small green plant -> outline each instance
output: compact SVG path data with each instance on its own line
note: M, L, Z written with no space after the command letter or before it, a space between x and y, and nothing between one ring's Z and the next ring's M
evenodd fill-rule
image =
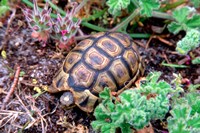
M34 0L34 9L32 10L28 9L22 10L25 16L30 28L33 30L32 35L32 37L36 38L40 41L43 41L45 44L51 33L52 31L52 26L53 22L50 16L51 12L51 9L48 9L48 3L46 3L44 9L40 10L39 9L39 8L36 1Z
M79 26L81 21L79 19L77 22L73 22L73 16L75 16L75 10L77 6L77 3L73 3L72 7L71 12L67 12L65 16L66 17L62 17L58 12L57 15L57 20L53 25L53 30L51 36L52 38L56 40L56 41L59 45L60 48L64 48L68 49L70 48L66 46L70 46L74 41L75 33L76 35L78 28L79 30Z
M191 50L195 49L196 48L200 45L200 31L195 29L193 29L189 30L186 34L186 35L182 40L178 41L176 49L180 54L186 54Z
M200 56L197 57L192 60L192 64L200 64Z
M170 112L172 116L167 119L168 125L168 129L170 132L171 133L199 133L200 131L200 93L193 89L199 87L200 85L198 85L195 87L192 85L191 85L189 90L190 90L185 96L180 98L181 99L176 100L176 104L174 104L171 111Z
M191 7L186 6L181 8L180 8L173 11L172 15L176 22L173 22L168 25L168 30L173 33L176 34L180 32L181 31L185 31L186 33L185 37L178 41L176 48L176 51L180 53L180 54L187 55L189 51L190 51L198 47L199 47L200 41L200 14L198 14L195 8L191 8ZM198 64L198 57L196 60L192 61L193 64ZM194 3L196 3L196 1L191 1Z
M10 8L8 4L8 0L1 0L0 5L0 17L2 17L9 9L10 11Z
M160 6L160 4L158 0L138 0L140 1L136 0L108 0L106 4L109 6L109 10L108 8L109 13L116 17L117 15L118 17L121 13L122 9L126 9L129 8L129 5L132 4L137 7L137 6L141 8L140 13L142 14L140 15L145 15L149 17L152 16L152 12L154 9L158 9Z
M145 81L142 81L141 86L138 90L137 88L123 91L118 97L112 96L109 88L105 88L103 92L99 94L102 101L96 108L94 112L94 116L96 117L96 120L92 122L92 126L96 131L100 131L106 133L114 133L118 127L124 133L130 133L133 128L137 130L142 129L150 123L150 120L160 119L164 118L169 109L169 100L167 97L168 93L172 90L170 85L164 81L158 81L161 74L160 72L154 72L149 75Z
M196 8L187 7L183 7L178 9L177 9L173 11L172 15L173 17L176 21L177 22L173 22L168 25L168 27L169 31L175 34L179 33L181 30L188 31L189 29L193 29L198 28L200 27L200 14L198 14L196 10L194 9Z
M59 47L65 49L69 50L70 46L74 41L75 34L76 34L79 27L81 21L79 20L78 19L75 23L73 20L73 16L75 15L75 10L77 6L77 4L72 4L72 8L71 11L67 11L66 15L63 18L58 12L56 16L58 18L54 19L51 16L51 10L52 10L49 6L48 1L46 4L44 8L45 9L39 9L36 0L33 0L34 4L34 8L33 10L27 9L23 10L23 12L29 25L33 31L31 36L40 40L44 42L44 45L49 37L50 37L56 41Z

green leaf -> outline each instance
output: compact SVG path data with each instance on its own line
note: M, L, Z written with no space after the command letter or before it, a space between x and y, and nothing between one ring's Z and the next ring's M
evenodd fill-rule
M168 111L169 109L169 99L165 98L165 96L157 95L159 96L157 96L154 98L149 99L147 103L147 110L148 108L151 109L149 113L150 119L163 119ZM153 108L155 109L152 109Z
M200 27L200 15L199 14L195 14L188 20L187 20L185 24L190 28L193 28Z
M121 123L123 124L120 124L120 126L122 133L131 133L131 128L130 124L125 123Z
M190 7L186 7L188 6L184 7L174 10L172 14L173 18L177 21L175 22L173 22L168 25L168 30L173 33L176 34L180 32L182 30L186 31L191 29L192 28L199 28L200 26L200 15L196 13L198 12L197 11Z
M105 120L106 119L110 119L110 111L106 109L106 107L102 104L100 104L95 108L94 115L96 118L96 119Z
M182 40L178 41L176 49L180 54L187 54L189 51L194 49L199 46L200 42L200 33L199 31L195 29L193 29L189 30L186 34L186 35Z
M170 111L171 115L172 116L167 119L168 124L168 128L169 132L173 133L177 133L181 132L186 133L196 133L200 132L200 94L196 91L193 89L189 89L189 92L188 92L184 95L178 99L177 98L176 103L173 107L172 105L172 110Z
M192 64L200 64L200 56L197 57L192 60Z
M104 121L100 120L95 120L97 121L94 121L91 123L92 127L95 131L101 131L103 133L115 133L116 126L112 123L108 123Z
M180 32L182 30L187 30L184 28L186 27L176 22L173 22L168 25L168 30L172 33L176 34Z
M197 99L197 100L193 106L192 104L192 110L191 114L194 115L196 113L200 114L200 99ZM199 97L198 96L198 98L199 98Z
M157 82L161 75L161 72L152 72L147 76L147 80L153 84L155 84Z
M10 8L8 4L8 0L1 0L0 5L0 17L5 14L9 9L10 11Z
M94 115L95 116L97 120L93 121L91 124L94 130L98 131L100 130L101 132L110 133L114 133L115 131L116 126L115 126L113 122L112 124L111 118L110 116L112 112L108 109L109 107L108 108L105 106L110 106L109 105L108 101L104 107L104 105L105 104L101 103L95 108Z
M1 6L8 6L8 0L1 0L0 5Z
M195 115L190 118L187 122L188 127L198 128L199 131L200 129L200 115L196 113Z
M200 87L200 84L194 84L196 85L191 84L188 89L190 93L191 92L195 92L196 94L196 90Z
M191 0L192 3L195 8L196 8L200 7L200 0Z
M117 97L112 96L110 93L110 89L106 88L104 90L100 95L100 96L103 100L96 108L94 112L94 115L96 119L92 124L93 128L97 131L106 132L115 132L116 127L117 128L121 128L122 133L131 133L131 128L139 129L143 128L149 124L150 120L160 119L164 118L169 109L169 100L167 96L171 89L172 90L170 85L166 82L157 80L160 78L161 73L159 72L152 72L154 73L150 73L147 77L147 80L143 83L142 81L141 84L141 88L137 89L129 89L124 91ZM146 95L147 94L155 94L155 97L153 97L149 99Z
M121 14L121 10L124 9L126 9L130 3L130 0L108 0L106 3L109 7L108 11L110 11L108 12L114 16L119 16Z
M167 82L163 81L158 81L159 77L160 79L161 73L162 72L151 72L146 78L146 82L142 81L145 82L141 84L141 88L138 91L146 95L147 97L147 95L152 93L166 96L168 93L172 92L172 88L171 87Z
M141 13L142 15L146 15L147 17L151 17L152 16L152 12L154 9L158 9L160 6L160 4L158 0L140 0L139 3L139 4L141 8Z
M104 100L109 100L111 98L111 94L109 93L111 93L109 88L106 87L99 95L99 97L103 99Z
M115 133L116 127L114 124L115 123L107 123L106 125L105 123L103 127L102 125L101 132L104 133Z
M172 15L179 23L183 23L187 21L187 18L190 12L190 8L186 7L181 7L183 8L178 9L174 11L173 11Z
M25 71L20 71L20 75L18 76L23 77L25 75Z

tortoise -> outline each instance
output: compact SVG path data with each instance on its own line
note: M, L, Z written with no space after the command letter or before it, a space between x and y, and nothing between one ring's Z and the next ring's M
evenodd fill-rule
M130 87L133 82L140 76L144 74L144 65L141 58L139 54L136 46L128 35L123 33L115 32L99 32L80 42L70 51L66 57L62 66L54 77L51 85L48 90L51 93L55 93L65 91L65 92L60 99L61 103L67 105L65 106L70 106L74 104L78 106L82 110L86 112L92 112L96 104L100 101L98 95L105 87L109 87L112 92L116 92L124 89Z

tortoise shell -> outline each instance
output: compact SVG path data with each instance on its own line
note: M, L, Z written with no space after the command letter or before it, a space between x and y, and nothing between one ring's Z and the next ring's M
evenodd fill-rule
M70 91L73 95L75 103L78 106L84 111L88 112L92 112L95 104L98 100L98 95L105 87L109 87L112 91L116 92L121 89L128 87L135 81L138 76L142 75L144 71L142 62L137 49L136 45L133 43L128 35L116 32L102 32L95 34L77 44L68 54L61 68L55 76L52 83L52 87L49 88L49 92L53 93L63 91Z

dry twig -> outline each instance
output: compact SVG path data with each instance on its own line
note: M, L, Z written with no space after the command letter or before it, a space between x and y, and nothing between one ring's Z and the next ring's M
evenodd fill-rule
M170 42L163 38L168 37L168 35L162 35L164 36L158 35L152 35L149 39L146 45L146 50L148 48L151 41L151 40L155 38L156 39L157 39L165 44L169 46L173 46L173 43Z
M1 109L2 110L4 110L5 106L8 102L10 98L10 97L14 92L15 89L18 82L19 77L20 73L20 66L17 65L15 74L13 83L7 95L6 96L6 97L3 102Z

